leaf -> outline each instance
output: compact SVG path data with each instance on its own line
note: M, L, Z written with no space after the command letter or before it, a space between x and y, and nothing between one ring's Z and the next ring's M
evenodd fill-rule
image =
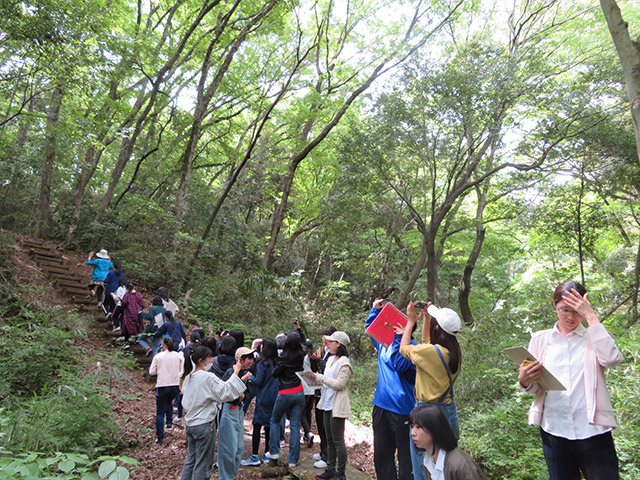
M109 460L104 462L100 464L98 471L98 475L100 479L107 478L116 468L116 462L112 460Z
M81 480L100 480L100 479L97 473L93 472L89 472L82 475Z
M118 459L121 462L133 465L139 465L139 461L134 458L127 456L119 456Z
M58 464L58 469L65 473L69 473L74 470L74 469L76 465L72 460L66 460L59 463Z
M109 476L109 480L128 480L130 475L128 470L125 468L120 466Z

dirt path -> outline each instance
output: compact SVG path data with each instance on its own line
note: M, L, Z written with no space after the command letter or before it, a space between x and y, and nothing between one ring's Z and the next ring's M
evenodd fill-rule
M135 458L141 463L138 467L131 468L131 479L139 480L179 479L186 452L185 432L181 425L165 433L165 441L160 445L155 445L155 398L154 385L144 381L144 370L138 366L124 372L131 380L131 384L125 381L120 390L116 390L110 395L117 419L122 428L122 444L129 445L117 453ZM348 422L345 437L347 443L349 464L346 477L352 480L370 479L375 475L373 469L372 435L369 428L356 426ZM91 349L113 354L114 347L106 333L106 326L97 312L84 313L91 318L91 328L87 340ZM37 266L24 250L17 249L14 259L18 271L24 272L25 280L46 284L49 280L41 268ZM313 467L313 454L319 452L319 438L316 433L314 447L301 446L301 455L299 464L293 471L300 479L312 479L322 471ZM90 279L90 270L86 265L86 255L71 251L62 251L62 257L74 273ZM237 479L242 480L264 478L268 472L275 473L274 469L267 466L254 467L241 467ZM48 300L67 309L77 308L70 300L52 288ZM245 458L251 453L251 408L245 419ZM151 305L151 294L141 288L146 304ZM285 459L289 447L285 447L282 452ZM284 478L281 470L280 474L270 478ZM212 479L217 479L217 472L213 472ZM23 238L16 236L18 242ZM95 368L94 364L86 368ZM313 431L317 432L314 424Z

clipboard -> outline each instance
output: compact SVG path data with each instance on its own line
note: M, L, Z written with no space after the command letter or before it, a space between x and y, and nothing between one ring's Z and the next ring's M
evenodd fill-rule
M305 371L295 372L300 379L302 384L305 395L314 395L316 390L322 386L321 382L314 381L312 378L313 372Z
M525 347L517 346L517 347L504 348L504 352L518 365L522 364L522 362L526 360L533 361L538 361ZM543 366L542 367L541 380L538 382L544 390L558 390L562 391L566 390L565 386Z
M378 315L366 330L366 333L383 345L387 347L392 344L396 333L394 330L395 326L405 327L408 321L406 316L392 304L388 301Z

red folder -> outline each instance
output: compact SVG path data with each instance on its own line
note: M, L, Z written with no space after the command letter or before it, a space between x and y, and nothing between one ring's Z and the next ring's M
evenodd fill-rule
M382 344L388 347L393 342L395 334L394 326L399 326L404 328L408 321L407 317L399 310L394 305L389 302L383 308L371 325L366 329L366 333Z

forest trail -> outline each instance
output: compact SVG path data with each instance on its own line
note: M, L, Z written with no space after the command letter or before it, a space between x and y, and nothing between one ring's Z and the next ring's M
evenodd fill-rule
M128 351L137 366L121 372L132 381L119 382L118 388L109 394L117 419L123 430L123 444L129 446L116 454L127 455L137 459L141 465L129 469L133 480L179 479L186 452L186 439L183 425L177 426L165 432L165 441L160 445L155 445L155 377L150 376L147 371L151 358L146 356L143 348L136 343L130 346ZM90 270L86 265L86 257L76 252L58 250L55 245L38 239L15 236L22 248L16 252L17 260L24 268L37 269L43 274L43 282L49 280L53 287L50 300L66 309L75 309L93 319L92 328L87 339L88 346L107 353L113 353L113 349L123 347L116 340L117 334L112 332L102 312L98 310L96 300L89 296L87 286ZM349 458L346 475L349 480L369 480L375 476L373 469L372 433L369 428L356 426L348 422L345 434ZM264 465L257 467L241 467L236 478L240 480L249 480L261 478L295 478L311 480L322 471L313 467L313 454L319 452L319 438L316 434L313 449L302 445L299 464L292 470L285 466ZM244 421L245 444L244 458L250 455L252 426L251 421L252 405ZM146 305L151 305L151 295L140 287ZM281 451L281 456L286 460L287 446ZM217 480L217 470L210 478ZM95 369L96 365L87 365L87 369ZM265 446L261 443L261 456Z

